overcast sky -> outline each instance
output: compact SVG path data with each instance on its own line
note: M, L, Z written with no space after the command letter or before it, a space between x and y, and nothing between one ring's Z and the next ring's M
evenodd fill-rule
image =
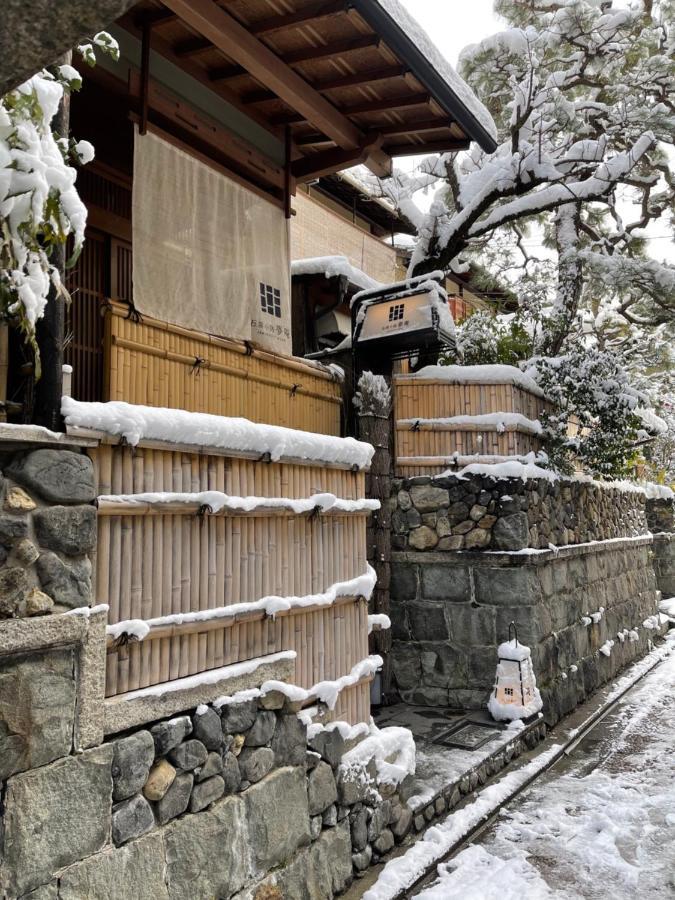
M493 0L420 0L401 0L411 14L418 20L455 68L459 54L463 47L499 30L503 27L493 12Z

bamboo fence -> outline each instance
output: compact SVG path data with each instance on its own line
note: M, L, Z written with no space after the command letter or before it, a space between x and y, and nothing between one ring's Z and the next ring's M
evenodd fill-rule
M453 455L503 458L537 452L542 446L539 436L516 424L508 424L502 432L481 423L447 424L440 422L418 422L418 420L447 419L456 416L475 416L493 413L518 413L528 419L538 420L543 411L553 409L549 401L521 387L510 384L458 384L402 374L394 377L394 393L396 460L396 474L405 477L434 474L447 468Z
M247 513L231 511L210 515L192 505L146 503L137 506L100 501L98 518L97 601L109 604L109 624L135 619L147 620L217 609L272 596L305 597L327 591L332 585L354 579L366 571L366 512L300 515L267 507ZM284 650L297 651L295 683L307 689L321 681L339 679L368 655L367 605L362 597L339 597L332 605L295 607L272 618L259 609L202 620L153 626L144 641L109 642L105 695L113 696ZM196 493L211 490L238 496L305 498L325 491L351 501L365 497L365 472L342 468L266 462L197 453L102 444L91 450L99 495L130 495L142 493ZM333 715L352 722L369 721L369 686L365 681L345 690Z
M317 364L256 349L245 343L207 335L144 316L138 323L128 316L128 307L111 302L106 310L104 349L104 398L157 407L175 407L189 411L228 416L242 416L252 421L339 436L341 432L342 386L327 369Z

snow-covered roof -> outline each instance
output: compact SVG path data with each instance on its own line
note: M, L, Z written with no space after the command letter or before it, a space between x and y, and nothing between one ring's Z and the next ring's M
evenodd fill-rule
M295 260L291 262L291 276L314 275L322 275L327 279L340 276L348 277L350 283L362 290L376 290L382 287L381 284L350 263L346 256L336 255Z
M457 73L423 28L405 8L399 0L374 0L375 4L385 12L409 42L427 61L447 87L465 108L469 116L485 133L492 141L497 142L497 132L495 124L490 114L471 89ZM477 137L475 128L468 128L474 138L483 146L483 142ZM464 126L460 110L454 110L457 120Z

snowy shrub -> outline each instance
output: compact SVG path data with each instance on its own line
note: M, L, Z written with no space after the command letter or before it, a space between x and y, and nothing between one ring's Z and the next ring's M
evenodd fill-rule
M615 355L609 352L577 345L572 347L562 356L550 358L539 358L534 361L535 378L556 408L555 413L543 413L540 418L544 427L544 447L553 466L561 472L572 472L576 458L584 468L599 476L614 477L626 474L628 461L633 453L641 422L635 412L641 396L631 387L628 376Z
M451 365L463 362L466 365L480 365L499 364L514 365L530 357L532 352L532 341L519 318L495 316L488 312L480 311L472 315L459 325L455 327L457 344L456 349L445 354L439 362L443 365Z
M93 159L93 147L87 142L64 139L52 133L52 124L58 112L64 94L79 89L82 82L78 71L70 65L56 65L42 71L0 99L0 316L15 322L35 352L37 377L39 377L39 358L35 337L36 322L43 316L51 289L68 298L58 269L54 263L55 250L72 238L73 254L69 262L72 266L81 249L86 222L86 209L75 188L76 170L71 163L82 164ZM118 57L117 43L109 35L101 33L80 49L89 65L94 62L94 45Z

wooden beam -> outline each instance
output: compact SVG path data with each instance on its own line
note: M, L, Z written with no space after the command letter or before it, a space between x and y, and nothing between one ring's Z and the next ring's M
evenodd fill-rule
M346 13L351 5L350 0L321 0L312 3L293 13L284 13L271 16L253 23L247 26L249 31L257 36L304 25L311 22L313 25L317 20Z
M322 0L293 13L284 13L271 16L250 24L241 23L249 33L255 36L266 35L309 23L313 23L320 19L339 15L347 12L349 8L349 0ZM214 48L213 42L205 37L197 37L184 40L175 46L175 52L181 57L195 55Z
M292 168L293 176L300 182L307 182L352 166L374 162L382 167L382 178L391 173L391 159L387 154L381 155L381 149L382 139L379 135L355 150L344 150L339 148L312 154L293 163Z
M418 93L404 96L389 98L380 98L372 100L363 101L347 106L341 107L341 112L347 116L355 115L363 113L385 111L407 108L420 105L428 104L431 99L430 95L426 93Z
M366 87L375 82L404 76L408 70L402 64L368 72L354 73L312 82L312 87L319 92L328 91L353 86ZM271 101L277 97L273 92L265 90L259 90L247 93L242 96L242 102L246 104L254 104Z
M463 150L468 150L470 146L470 139L460 140L453 138L432 142L414 143L390 145L386 147L386 151L391 157L396 157L425 154L439 154Z
M363 35L359 37L318 46L311 46L280 55L281 59L288 65L293 65L308 61L330 58L363 49L378 48L381 42L380 38L376 35ZM213 81L225 81L246 74L246 69L237 65L228 65L209 70L209 78Z
M272 51L263 44L243 26L211 0L165 0L165 5L175 12L189 26L209 40L228 57L245 68L248 72L345 149L352 149L361 145L362 139L361 131L344 115L316 91Z
M368 34L357 37L316 46L309 46L284 54L283 59L287 64L292 65L310 61L329 58L346 54L363 49L374 48L379 48L382 39L377 35L373 34Z
M418 134L452 127L455 123L449 119L437 118L414 122L401 124L397 123L392 125L384 125L379 130L382 135L386 137L393 136L404 136L410 134Z

